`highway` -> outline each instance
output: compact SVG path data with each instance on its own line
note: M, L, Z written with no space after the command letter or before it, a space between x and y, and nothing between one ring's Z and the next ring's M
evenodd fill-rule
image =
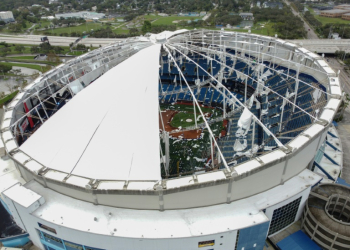
M0 34L0 41L5 41L6 43L25 44L35 44L39 45L41 42L40 38L44 36L40 35L8 35ZM101 38L86 38L79 42L80 43L89 46L91 45L95 47L98 47L99 45L104 46L117 41L124 40L124 39ZM48 36L49 41L51 45L56 46L67 46L78 39L78 37L70 37L52 36Z
M339 51L345 51L350 54L350 39L342 39L338 40L330 39L311 39L305 40L307 39L303 40L287 40L289 41L305 48L313 52L322 53L329 53L331 54L338 50Z

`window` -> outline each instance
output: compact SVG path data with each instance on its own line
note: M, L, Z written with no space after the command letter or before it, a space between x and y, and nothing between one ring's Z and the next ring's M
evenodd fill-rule
M238 242L239 242L239 238L240 230L238 230L237 233L236 237L235 248L233 249L237 250Z
M279 208L274 210L269 230L269 235L271 235L279 231L294 222L300 203L302 197L299 198Z
M203 241L198 243L198 247L200 247L213 246L215 244L215 240L212 240L208 241Z
M42 232L42 234L44 238L45 242L47 242L51 244L59 247L63 249L64 247L63 248L63 243L61 239L54 236L48 234L44 232Z
M82 245L80 245L70 242L64 241L64 243L66 247L67 250L73 250L77 249L79 250L83 250L83 249Z
M56 230L55 229L44 225L40 223L38 223L39 227L51 232L55 234L57 234Z
M84 245L85 249L86 250L104 250L102 249L94 248L85 246Z

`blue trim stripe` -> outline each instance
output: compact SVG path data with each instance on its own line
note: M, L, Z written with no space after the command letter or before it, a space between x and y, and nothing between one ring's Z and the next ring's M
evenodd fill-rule
M338 166L340 165L336 162L329 156L325 153L324 152L324 156L334 164Z
M339 149L326 140L326 144L328 145L335 150L341 152Z
M317 162L314 162L314 163L327 177L332 180L335 181L335 179L330 175L329 174L329 173L322 168Z

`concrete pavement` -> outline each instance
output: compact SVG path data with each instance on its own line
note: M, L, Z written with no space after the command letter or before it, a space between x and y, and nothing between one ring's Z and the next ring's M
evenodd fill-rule
M343 168L341 174L341 178L345 179L350 184L350 107L347 107L344 112L342 121L338 123L337 130L341 140L343 153ZM343 65L339 63L336 59L332 58L327 58L329 62L328 63L337 73L339 69L340 71L339 77L342 87L345 92L350 94L350 78L348 73L344 69Z
M343 154L343 168L341 172L341 178L345 179L347 183L350 183L350 108L348 107L347 107L343 115L343 119L340 123L339 121L337 129L339 135L341 139Z
M303 47L313 52L322 53L329 53L331 54L338 50L339 51L345 51L350 54L350 39L342 39L338 40L330 39L305 39L303 40L286 40L293 43L294 43Z

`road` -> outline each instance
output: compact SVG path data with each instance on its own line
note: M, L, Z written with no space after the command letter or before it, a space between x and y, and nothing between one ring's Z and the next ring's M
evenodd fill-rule
M339 76L341 84L343 91L350 94L350 74L345 71L343 65L338 62L339 61L334 58L326 58L328 61L328 63L336 73L340 70L340 74Z
M293 43L294 43L303 47L313 52L322 53L328 53L332 54L336 51L345 51L350 54L350 39L342 39L338 40L330 39L306 39L304 40L286 40Z
M294 10L295 9L291 7L291 9L294 15L300 17L304 24L304 27L307 32L307 39L318 39L318 36L317 35L312 28L308 24L300 14L300 13ZM286 0L284 0L287 5L290 6L290 3Z
M39 45L41 42L40 38L44 36L38 35L18 35L20 36L12 35L5 35L1 34L0 37L0 41L4 41L8 43L23 44L35 44ZM99 45L103 46L119 41L123 40L125 39L99 38L84 38L80 43L88 46L93 45L91 46L98 47ZM79 37L68 37L52 36L48 36L51 45L58 46L69 46L69 44L73 43Z

